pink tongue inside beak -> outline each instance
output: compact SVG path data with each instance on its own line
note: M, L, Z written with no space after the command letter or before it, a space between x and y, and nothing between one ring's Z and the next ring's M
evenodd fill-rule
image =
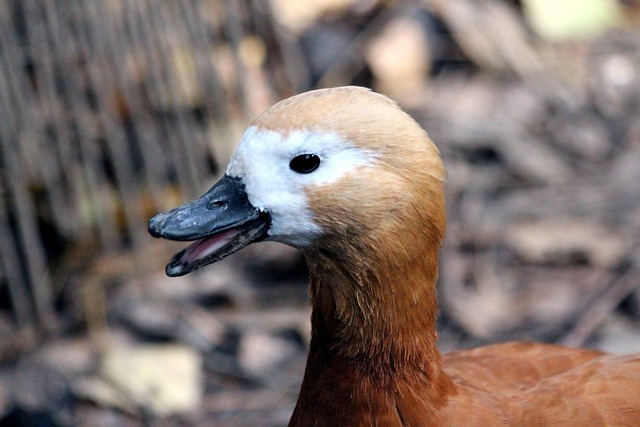
M181 262L187 262L188 264L192 264L201 259L205 258L221 248L231 241L239 232L238 230L231 229L215 235L198 240L186 248L184 253L181 258Z

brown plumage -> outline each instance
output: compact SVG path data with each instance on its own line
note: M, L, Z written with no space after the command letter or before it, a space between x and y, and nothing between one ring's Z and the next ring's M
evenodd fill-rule
M360 88L339 88L306 93L278 103L255 121L253 127L274 131L284 140L300 129L318 135L338 135L348 144L368 153L373 160L346 172L335 181L302 186L311 221L321 229L308 244L297 244L305 253L311 277L310 291L313 310L310 352L300 395L290 426L309 426L640 426L640 355L612 356L599 352L543 344L509 343L453 353L442 357L437 347L436 321L438 312L435 287L438 273L438 252L446 229L443 189L445 174L438 151L420 126L387 98ZM257 198L247 177L247 191L252 204ZM269 234L270 238L288 243L287 238ZM279 221L274 208L272 228ZM257 206L262 211L269 211L269 206Z

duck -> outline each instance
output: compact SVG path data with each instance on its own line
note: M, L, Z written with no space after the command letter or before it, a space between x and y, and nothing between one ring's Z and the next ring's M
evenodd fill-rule
M514 342L496 344L442 355L438 348L436 287L440 247L445 236L446 222L444 191L446 172L438 149L425 130L390 98L361 87L340 87L306 92L278 102L266 110L247 128L224 174L202 197L151 218L148 226L151 236L192 243L168 261L166 275L181 276L224 258L257 241L276 241L302 250L309 270L309 293L312 307L309 352L299 396L289 426L640 426L640 354L619 355L542 343Z

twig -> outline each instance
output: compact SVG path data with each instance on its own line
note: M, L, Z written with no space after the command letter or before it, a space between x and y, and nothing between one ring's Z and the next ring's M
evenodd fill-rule
M18 244L15 249L18 250L18 245L23 252L29 283L31 284L36 312L43 327L51 330L55 325L55 316L53 308L53 300L52 285L46 263L45 254L38 233L34 202L29 196L26 183L20 169L21 162L14 137L17 133L16 128L19 125L11 112L11 106L7 104L9 97L0 97L0 114L5 120L0 128L0 158L3 159L10 199L15 210L15 217L17 228L17 236ZM4 78L4 73L0 73L1 86L8 87ZM19 294L14 283L13 293L18 296L17 303L21 303ZM13 130L8 128L13 126Z
M582 313L580 317L573 327L559 343L570 346L582 346L594 332L626 297L640 287L640 269L633 265L609 284L601 295L595 298L592 302Z

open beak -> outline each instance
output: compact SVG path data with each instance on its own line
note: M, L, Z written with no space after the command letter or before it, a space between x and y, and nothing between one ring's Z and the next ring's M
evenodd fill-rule
M271 221L270 214L251 205L241 178L225 175L201 197L167 212L160 213L150 219L148 226L149 233L153 236L178 241L195 241L190 246L173 256L165 270L167 275L173 277L181 276L209 264L216 262L254 242L260 241L266 237Z

